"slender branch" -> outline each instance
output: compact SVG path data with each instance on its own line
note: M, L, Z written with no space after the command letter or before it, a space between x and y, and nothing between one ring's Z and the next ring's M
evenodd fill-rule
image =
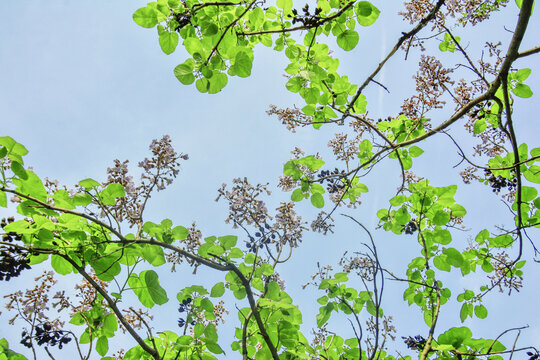
M536 47L531 49L518 53L517 58L519 58L527 56L538 53L540 52L540 46L538 46Z
M406 40L413 37L415 35L431 21L444 3L445 0L439 0L434 7L427 16L420 21L412 30L407 33L403 33L403 34L398 40L392 49L387 55L379 64L375 70L367 78L364 82L359 88L347 107L346 114L348 113L362 92L369 83L380 71L386 63L397 51Z
M133 328L126 320L116 305L116 303L100 285L86 272L84 268L80 266L68 256L64 255L60 255L65 259L94 287L99 294L103 296L108 305L113 311L122 324L139 345L145 351L149 354L156 360L162 360L158 353L157 349L149 347Z
M258 0L253 0L239 16L226 27L215 46L212 48L211 52L206 61L206 63L208 63L215 52L217 51L218 47L224 38L226 34L231 28L233 26L246 14L257 1Z
M243 35L247 36L252 35L271 34L276 33L283 33L296 31L303 30L307 30L318 27L340 16L354 4L354 1L350 2L339 11L335 14L327 18L322 19L314 24L308 26L304 25L296 27L276 30L265 30L253 32L249 32L245 33L243 32L239 32L238 35Z

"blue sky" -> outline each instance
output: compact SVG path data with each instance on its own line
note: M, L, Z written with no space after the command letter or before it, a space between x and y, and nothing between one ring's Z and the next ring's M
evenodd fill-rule
M247 176L252 183L270 183L274 186L291 149L297 146L311 154L319 151L330 164L332 158L325 145L333 134L344 130L330 126L320 131L301 129L294 135L265 113L269 103L284 107L302 104L298 97L285 91L284 56L267 49L258 49L250 79L230 78L226 88L217 95L200 94L193 86L184 86L173 77L172 68L185 60L181 46L170 56L163 54L159 48L156 31L140 28L131 20L132 13L146 2L137 1L92 2L88 1L19 1L5 0L0 3L0 12L7 15L0 24L0 135L9 135L30 149L26 162L39 176L55 178L68 186L88 177L104 180L106 168L116 159L130 159L134 170L137 162L147 156L150 140L170 134L177 151L189 154L190 160L184 163L179 177L169 189L153 197L147 212L147 220L158 221L169 217L174 223L188 226L195 220L205 236L235 233L224 221L227 215L226 204L214 202L219 187L237 177ZM315 270L316 262L334 263L346 249L359 250L358 242L368 240L348 221L337 214L338 228L334 235L325 237L308 233L290 262L278 270L288 282L288 290L302 307L307 330L314 325L317 304L310 304L317 293L298 289ZM520 336L521 345L527 345L540 337L539 312L532 304L540 294L537 284L539 270L529 265L523 291L510 298L503 294L492 296L486 305L491 314L486 321L467 322L481 337L494 337L504 329L528 324L532 327ZM396 20L397 3L375 2L382 11L380 20L373 26L362 30L358 48L348 54L335 50L342 59L340 69L358 82L367 76L402 32L411 27ZM375 117L397 114L402 98L414 89L413 73L418 59L413 56L405 63L402 54L392 59L381 78L392 92L388 95L375 85L367 89L368 111ZM504 205L483 186L461 186L456 199L468 209L466 224L473 231L453 234L463 244L481 228L511 223ZM373 231L376 225L374 214L377 209L384 207L399 183L399 172L395 164L387 162L371 173L366 182L371 190L358 210L343 210L359 219ZM421 157L416 164L418 173L431 179L434 185L462 184L453 166L459 159L447 138L440 137L424 145L435 155ZM427 332L416 311L401 302L402 285L392 284L387 287L387 313L394 316L400 337ZM402 275L404 271L402 256L417 254L413 239L375 231L376 239L383 260ZM534 68L528 83L536 94L516 111L518 137L533 146L538 127L532 103L537 103L540 79ZM466 33L469 49L473 49L488 35L505 42L511 35L502 27L513 28L517 12L512 2L507 13L496 16L490 27L480 27ZM532 35L540 30L538 15L534 14L523 50L538 45ZM177 308L173 300L168 309L157 315L156 328L175 327L167 311ZM204 270L195 277L182 275L182 287L194 282L208 282L212 275ZM440 328L460 325L457 314L448 309ZM270 210L290 197L277 190L268 201ZM316 213L307 203L297 207L306 220L311 220ZM174 289L180 274L164 275ZM228 350L227 336L224 332L222 346ZM441 169L433 169L432 162L437 159ZM525 67L533 60L527 59L518 63ZM404 345L397 340L396 348L404 350ZM27 286L20 281L8 286ZM0 336L8 336L5 326ZM9 315L5 313L0 316L5 321ZM471 286L463 281L458 286Z

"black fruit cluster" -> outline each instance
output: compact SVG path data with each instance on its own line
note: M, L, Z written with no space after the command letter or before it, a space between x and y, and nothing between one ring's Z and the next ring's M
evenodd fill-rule
M254 253L257 249L257 247L262 248L276 238L275 234L270 232L271 226L265 223L264 227L260 226L259 227L257 232L254 233L255 237L249 235L249 241L245 243L248 250Z
M191 23L191 16L189 13L185 12L183 13L178 14L176 13L172 13L174 20L177 24L174 30L174 31L178 31L180 30L187 25Z
M539 353L527 352L527 354L529 357L529 359L527 360L538 360L540 358L540 354Z
M18 241L22 240L22 236L18 234L11 232L9 233L4 233L2 236L2 241L9 242L13 242L13 240L18 240ZM8 224L10 224L15 221L14 217L10 217L8 218L2 218L0 221L0 226L3 230Z
M28 252L17 248L6 246L0 246L0 281L9 281L11 278L19 276L22 271L26 269L30 269L29 262L27 258ZM14 233L4 233L2 237L2 241L11 243L15 240L20 240L23 238L19 235ZM0 221L0 225L2 229L8 224L13 222L15 218L11 217L6 219L5 218Z
M426 343L426 339L419 335L416 335L414 338L410 336L406 338L407 337L401 337L405 340L404 341L408 348L415 350L422 350L424 347Z
M418 230L416 223L413 221L411 221L404 225L402 225L402 232L404 232L406 234L411 235L416 231Z
M34 338L39 346L45 345L48 346L58 346L59 349L62 349L64 345L68 343L72 340L67 333L61 330L52 330L52 326L47 323L43 323L45 324L40 324L35 327L35 335L32 336L25 331L22 332L22 339L20 343L24 346L28 348L32 348L32 338Z
M517 180L516 176L511 179L507 179L501 176L495 176L489 169L485 169L484 172L489 185L494 193L499 193L501 189L507 187L510 192L515 189L517 185Z
M187 298L183 300L179 306L178 311L181 313L187 312L189 316L191 312L192 299L191 298ZM178 326L180 327L184 327L186 323L186 319L183 318L179 318L178 322ZM195 326L196 322L197 321L193 320L190 324Z
M293 16L292 21L293 24L297 23L301 23L307 27L313 27L318 25L322 18L318 15L321 13L322 9L318 7L314 10L314 14L310 13L309 6L307 3L302 9L303 15L298 15L298 10L292 9Z
M321 171L318 175L319 179L333 175L340 175L341 177L326 178L320 182L322 183L327 182L327 189L329 193L333 193L337 192L345 187L345 183L340 180L345 177L345 171L336 168L332 171L326 170Z

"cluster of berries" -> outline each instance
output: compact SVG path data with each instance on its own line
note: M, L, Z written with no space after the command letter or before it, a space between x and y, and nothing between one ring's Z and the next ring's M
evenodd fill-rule
M6 233L2 235L2 241L11 242L15 239L19 241L22 240L22 236L18 234L11 232L10 233ZM8 224L10 224L15 221L14 217L10 217L8 218L2 218L0 222L0 226L3 230Z
M334 176L338 175L342 177L325 178L322 182L327 181L327 189L329 193L335 193L343 189L346 185L340 180L345 177L345 170L338 170L336 167L332 172L328 170L321 171L318 175L319 179L334 175Z
M310 12L308 3L302 9L304 15L299 15L297 9L292 9L293 18L292 19L292 23L294 24L298 22L302 24L307 27L312 27L317 26L321 18L319 15L322 11L322 8L317 7L312 15Z
M529 355L529 360L538 360L540 358L540 354L537 352L538 353L527 352L528 357Z
M178 326L183 328L186 324L186 319L190 317L192 300L191 298L187 298L183 300L179 306L178 310L180 313L187 312L187 316L185 320L184 318L179 318L178 322ZM189 323L194 326L196 324L196 320L193 320Z
M376 122L377 123L383 122L384 121L388 122L392 121L392 117L390 116L385 119L379 118L378 118Z
M402 232L404 232L406 234L411 235L416 231L419 229L414 221L411 221L404 225L402 225Z
M182 13L178 14L178 13L171 12L172 18L171 22L173 21L175 22L171 25L174 25L174 31L178 31L177 32L187 25L191 23L191 15L187 12Z
M2 246L0 249L0 281L8 281L13 277L19 276L22 271L26 269L30 269L29 262L27 258L28 253L18 248L6 247ZM1 240L7 242L12 242L15 240L23 240L20 235L13 233L4 233ZM0 223L2 230L9 223L13 222L15 218L11 217L7 219L3 218Z
M68 343L72 340L67 333L61 330L52 330L52 326L47 323L46 323L35 326L35 334L33 337L37 342L39 346L43 345L54 346L58 345L58 349L62 349L64 345ZM24 346L28 348L32 348L32 336L25 331L22 331L22 339L20 343Z
M262 249L264 245L269 244L273 240L275 240L276 236L271 230L270 224L265 224L264 227L260 226L259 227L257 232L254 233L255 237L249 235L249 241L246 242L246 246L248 249L248 251L255 253L257 249L257 246Z
M511 179L507 179L501 176L495 176L490 170L486 169L484 171L488 183L495 193L499 193L502 188L508 187L508 190L511 191L515 189L517 185L517 180L516 176Z
M401 338L405 339L404 341L408 348L415 350L422 350L424 347L426 343L426 339L419 335L416 335L414 338L410 336L407 338L403 337Z

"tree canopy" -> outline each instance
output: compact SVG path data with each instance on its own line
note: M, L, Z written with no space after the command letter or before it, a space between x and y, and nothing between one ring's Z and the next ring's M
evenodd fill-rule
M242 1L158 0L136 10L132 20L142 28L157 29L158 45L167 56L182 48L183 61L171 70L181 84L212 95L226 90L230 77L249 78L262 46L286 54L285 89L302 105L286 108L270 105L266 111L291 131L336 132L325 147L309 154L296 146L284 163L277 185L249 183L246 173L219 188L217 200L227 205L226 222L232 226L234 234L207 235L205 224L175 223L169 219L151 221L147 209L152 197L173 183L189 156L173 148L174 133L152 141L149 156L138 162L138 175L129 171L127 161L114 160L104 180L94 176L69 187L37 174L24 158L33 144L22 144L8 134L0 136L0 205L12 213L1 222L0 281L30 275L30 269L46 269L27 291L2 292L13 325L23 328L19 345L0 339L0 359L74 358L87 359L315 359L467 359L540 358L536 345L518 341L528 324L513 328L499 322L496 336L485 337L480 324L488 316L488 299L510 295L500 300L511 310L513 295L520 290L538 262L537 236L540 225L540 147L519 140L526 137L520 110L533 108L532 69L521 64L539 55L540 47L523 47L524 40L531 32L533 0L451 1L412 0L404 3L400 16L408 30L401 32L379 62L369 69L359 61L376 55L367 48L356 50L363 32L386 15L374 1L322 0L304 5L285 0L268 3L262 0ZM304 275L319 292L316 299L303 299L298 290L287 287L287 274L279 271L307 245L303 241L317 232L330 237L342 223L336 220L337 215L351 224L357 241L335 264L317 264L317 273ZM391 94L396 81L382 76L387 67L404 68L413 58L417 63L412 94L402 100L399 110L372 118L370 88ZM468 228L466 207L456 200L463 188L483 183L476 202L494 196L507 206L506 220L487 214L474 232ZM419 334L395 327L392 316L392 303L383 296L395 287L416 318ZM433 142L451 142L461 183L440 183L437 171L446 165L434 151ZM401 255L403 264L390 264L379 256L385 234L392 234L411 245L413 256ZM519 15L504 17L507 37L491 39L488 32L484 44L478 47L474 32L504 13ZM212 284L164 284L165 269L170 267L180 275L210 271ZM368 180L384 163L399 171L398 189L368 186ZM374 211L370 220L361 218L364 198L375 191L386 205ZM175 314L178 326L167 330L152 322L153 313ZM57 278L77 276L76 288L58 291ZM130 348L118 349L115 343L122 332L130 337ZM430 165L417 174L420 159L430 156ZM268 197L279 199L279 207L268 209ZM410 353L402 354L394 344L404 342ZM315 329L305 329L306 319L314 317ZM318 214L303 213L305 202ZM358 65L341 69L348 60ZM528 313L536 313L532 301Z

